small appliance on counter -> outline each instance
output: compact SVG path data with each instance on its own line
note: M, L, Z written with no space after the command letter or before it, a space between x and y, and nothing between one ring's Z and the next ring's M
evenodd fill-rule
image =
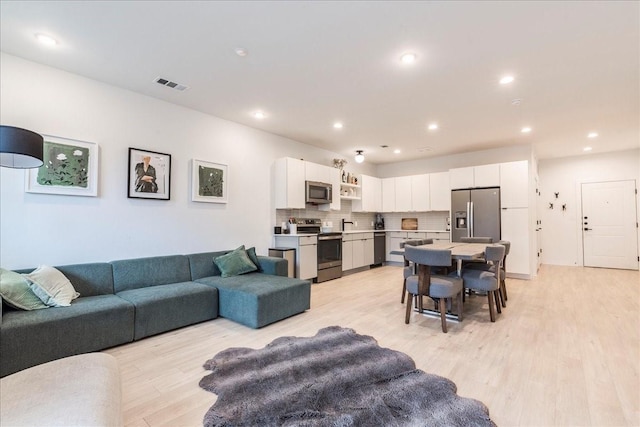
M384 219L380 213L377 213L375 218L375 222L374 226L375 230L384 230L385 228L384 223Z

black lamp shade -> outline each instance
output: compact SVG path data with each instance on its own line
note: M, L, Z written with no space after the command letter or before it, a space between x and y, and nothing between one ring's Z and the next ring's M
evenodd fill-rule
M12 168L36 168L43 165L43 137L36 133L25 129L9 126L0 126L0 166Z

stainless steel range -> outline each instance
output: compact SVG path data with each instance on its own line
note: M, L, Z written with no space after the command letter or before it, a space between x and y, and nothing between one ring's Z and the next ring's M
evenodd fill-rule
M325 233L321 233L322 223L321 219L297 219L297 232L300 234L318 234L317 257L318 270L316 281L318 283L338 278L342 276L342 233L338 232Z

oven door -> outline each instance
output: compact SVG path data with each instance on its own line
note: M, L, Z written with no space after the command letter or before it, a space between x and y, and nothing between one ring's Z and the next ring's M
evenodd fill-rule
M342 236L324 236L320 235L318 238L318 270L342 266Z

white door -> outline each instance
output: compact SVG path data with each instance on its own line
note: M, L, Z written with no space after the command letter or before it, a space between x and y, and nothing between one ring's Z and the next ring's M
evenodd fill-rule
M627 269L638 270L638 253L637 236L635 180L594 183L582 183L582 226L584 257L584 265L588 267L597 267Z

